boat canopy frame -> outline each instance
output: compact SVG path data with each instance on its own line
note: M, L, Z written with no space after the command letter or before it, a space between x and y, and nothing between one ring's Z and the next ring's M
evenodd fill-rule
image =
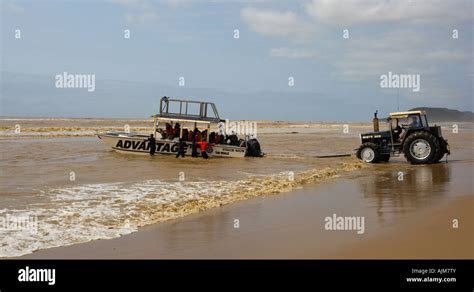
M170 119L193 122L201 122L216 123L225 122L219 116L217 109L214 103L188 100L176 99L172 99L165 96L160 99L160 113L153 116L156 119ZM199 113L194 113L190 112L193 105L199 107ZM179 111L173 110L173 108L179 108Z

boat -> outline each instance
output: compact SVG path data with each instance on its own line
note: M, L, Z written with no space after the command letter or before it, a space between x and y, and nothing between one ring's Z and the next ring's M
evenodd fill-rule
M153 136L156 141L156 154L171 155L177 155L179 150L186 156L203 157L230 157L234 158L253 157L263 157L265 153L261 152L260 144L255 136L248 135L243 139L239 138L236 133L225 133L225 120L221 119L214 103L179 99L173 99L165 96L160 99L160 113L153 115ZM102 133L96 135L108 146L120 153L144 155L150 155L150 134L146 134L130 132L118 132L110 131ZM210 131L217 127L218 131Z

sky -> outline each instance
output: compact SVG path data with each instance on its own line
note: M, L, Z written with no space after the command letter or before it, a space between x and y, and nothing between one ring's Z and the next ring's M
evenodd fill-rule
M422 106L442 107L473 111L473 39L473 24L472 1L448 0L356 0L335 1L331 0L110 0L99 1L59 0L21 1L1 0L1 85L0 116L102 117L144 118L156 112L159 97L164 96L214 101L222 114L232 119L313 120L356 121L370 120L375 109L385 113ZM96 79L96 90L55 88L55 76L64 72L75 74L93 74ZM420 75L420 90L415 92L410 88L380 88L380 77L387 73ZM125 30L130 30L130 38L124 38ZM180 77L184 78L184 86L179 86ZM18 28L22 38L16 38ZM290 87L289 77L295 82ZM236 29L240 37L235 38Z

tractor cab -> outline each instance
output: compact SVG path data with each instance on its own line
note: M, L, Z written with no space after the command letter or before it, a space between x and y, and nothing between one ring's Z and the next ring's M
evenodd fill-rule
M399 112L391 113L387 120L389 124L389 128L394 141L395 142L402 143L403 139L406 137L409 132L424 129L429 131L428 119L427 121L426 112L422 111L411 111L407 112Z
M445 154L450 154L448 142L442 137L441 126L429 126L426 111L408 111L391 113L387 119L389 131L379 131L379 122L376 111L373 118L374 131L366 134L361 134L361 145L357 150L356 154L358 158L366 162L376 163L382 161L387 161L393 156L397 156L403 152L407 160L413 164L429 164L438 162Z

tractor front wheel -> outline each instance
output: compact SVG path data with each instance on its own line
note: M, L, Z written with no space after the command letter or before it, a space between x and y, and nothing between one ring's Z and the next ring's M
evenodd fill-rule
M380 161L380 151L378 145L368 142L367 143L363 143L359 148L356 154L357 157L363 161L369 163L376 163Z

